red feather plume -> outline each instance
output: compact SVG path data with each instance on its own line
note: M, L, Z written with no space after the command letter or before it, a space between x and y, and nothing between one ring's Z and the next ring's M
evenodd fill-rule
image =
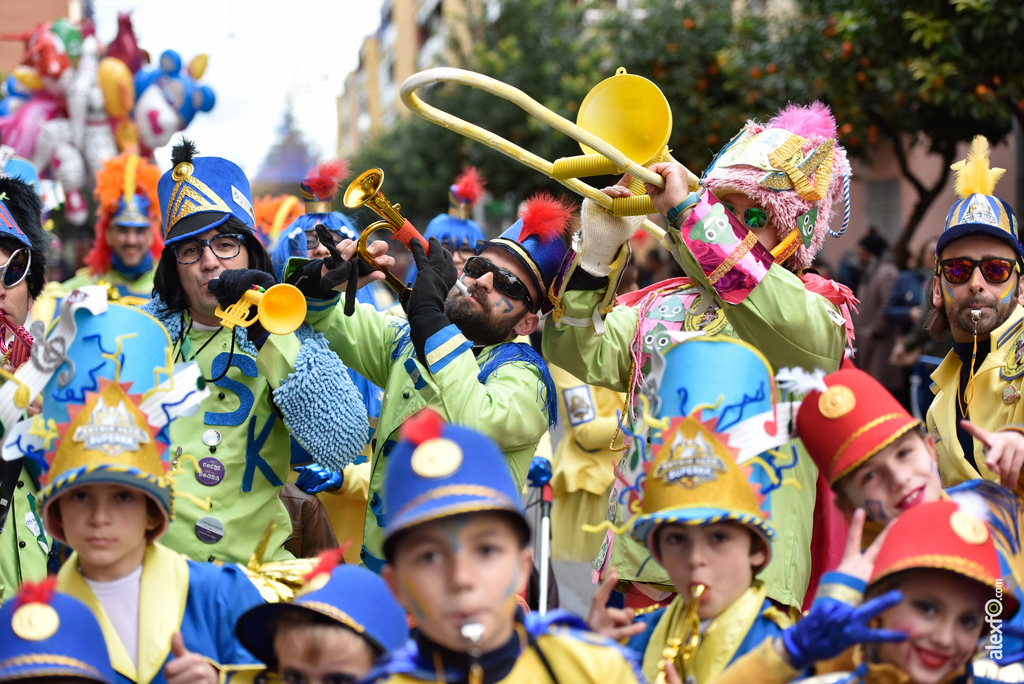
M56 575L50 575L45 579L38 582L27 581L23 583L22 587L16 597L16 607L27 604L33 603L50 604L54 594L57 581Z
M402 437L417 446L428 440L439 438L442 433L445 423L438 413L428 408L420 411L406 421L402 427Z
M337 191L340 183L349 175L349 165L347 161L341 160L330 160L319 164L303 179L303 183L318 200L325 201L333 198Z
M475 167L469 166L456 179L454 185L454 193L457 198L464 202L473 205L483 193L486 183L483 177Z
M313 578L323 573L331 573L336 566L344 562L343 556L351 544L351 540L343 544L338 548L322 551L317 557L317 564L305 575L304 580L307 582Z
M544 242L549 242L564 233L569 226L572 214L577 208L575 204L563 196L557 199L548 193L542 192L534 195L525 201L519 212L519 216L523 221L523 228L520 234L520 242L531 236L537 236Z

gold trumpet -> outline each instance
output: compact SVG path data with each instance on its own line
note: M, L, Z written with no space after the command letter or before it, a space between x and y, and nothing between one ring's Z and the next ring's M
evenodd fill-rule
M14 323L4 312L0 310L0 366L11 366L15 370L21 367L30 357L33 340L27 329Z
M369 237L378 230L385 228L391 229L394 238L401 242L408 248L412 240L419 240L426 252L429 244L410 222L400 214L401 204L392 204L381 192L384 176L383 170L375 168L364 172L351 182L346 190L343 200L346 207L353 209L366 206L385 219L374 223L363 230L357 242L357 256L377 270L382 271L385 275L385 282L403 301L411 292L411 288L388 270L380 266L368 251L367 244Z
M305 298L299 289L289 284L277 284L265 290L254 288L246 291L240 299L225 310L218 305L215 312L224 327L233 330L236 326L249 327L256 319L270 334L283 335L293 332L302 324L307 310ZM257 316L249 321L248 316L251 305L257 305Z
M521 91L498 80L470 71L448 67L440 67L419 72L406 79L401 88L402 101L414 112L427 120L487 145L556 180L575 192L597 202L615 216L645 215L654 211L649 197L641 196L613 199L597 189L578 180L576 176L631 173L635 182L630 185L635 194L642 191L643 181L664 188L662 177L645 168L658 160L671 159L665 144L671 132L671 113L664 97L653 83L640 77L626 74L624 68L592 89L581 107L579 126L547 109ZM485 129L425 103L415 93L420 88L437 82L452 82L473 87L510 101L550 126L578 141L587 155L553 163ZM665 230L646 219L641 227L660 241L665 237ZM699 188L698 178L687 169L690 189ZM614 145L594 132L614 139Z
M658 673L655 680L655 684L666 684L666 667L668 662L678 663L678 670L680 677L685 679L686 673L699 645L700 637L700 619L698 613L702 596L705 590L705 585L696 585L691 588L691 597L686 606L680 628L681 634L668 640L662 652L663 659L658 664Z

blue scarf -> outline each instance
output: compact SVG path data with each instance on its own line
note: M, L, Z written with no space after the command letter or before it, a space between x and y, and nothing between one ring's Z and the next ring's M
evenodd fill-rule
M147 251L143 260L136 267L128 267L120 261L116 254L112 252L110 256L112 268L128 279L134 281L153 268L153 258L151 253Z

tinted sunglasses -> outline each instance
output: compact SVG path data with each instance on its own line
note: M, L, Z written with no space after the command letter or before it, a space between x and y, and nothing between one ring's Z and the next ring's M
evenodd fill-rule
M754 229L758 229L762 228L767 224L769 216L767 211L763 209L755 207L751 207L744 210L743 215L739 216L733 206L727 203L723 203L726 209L731 213L735 215L742 220L747 227Z
M31 266L31 254L28 248L20 248L13 253L5 264L0 269L0 283L6 289L12 289L24 281L27 276Z
M982 274L986 281L996 284L1007 282L1016 267L1016 261L998 258L988 258L980 260L965 258L952 258L939 261L939 269L945 279L952 284L963 284L971 278L975 269L980 268Z
M488 273L493 273L493 284L496 291L510 298L524 302L529 309L534 309L527 285L516 275L504 268L497 266L483 257L473 256L466 261L463 267L464 274L475 279L479 278Z

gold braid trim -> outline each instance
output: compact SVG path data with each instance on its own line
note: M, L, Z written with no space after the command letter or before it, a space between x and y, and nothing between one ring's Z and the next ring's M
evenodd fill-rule
M785 142L768 155L768 161L775 167L783 170L791 180L795 190L801 198L809 202L816 202L823 199L830 181L834 157L834 149L829 149L815 171L815 179L813 188L805 172L792 162L792 158L799 152L807 140L801 136L791 135ZM830 148L832 142L828 141L822 145L828 144Z
M860 428L856 431L840 446L832 460L829 470L833 472L838 461L847 448L858 438L873 428L891 419L901 417L902 414L896 413L890 413L876 418Z
M740 244L732 252L707 278L709 285L713 286L723 277L743 258L750 252L757 240L756 236L753 231L749 231Z
M956 556L937 554L923 554L902 559L888 568L879 578L907 569L921 567L936 568L943 569L965 575L988 586L994 586L985 567L974 561Z
M408 503L394 515L397 519L409 510L429 501L448 496L479 496L497 500L498 503L505 503L515 508L516 504L504 494L499 491L489 487L474 485L450 485L431 490L417 497Z
M45 654L27 654L29 655L17 656L4 661L0 662L0 670L15 667L33 665L51 665L65 667L87 672L94 675L98 678L103 678L99 671L90 665L82 661L65 656Z
M329 604L315 601L303 601L296 605L314 610L337 620L362 635L365 631L365 627L356 621L344 612Z

